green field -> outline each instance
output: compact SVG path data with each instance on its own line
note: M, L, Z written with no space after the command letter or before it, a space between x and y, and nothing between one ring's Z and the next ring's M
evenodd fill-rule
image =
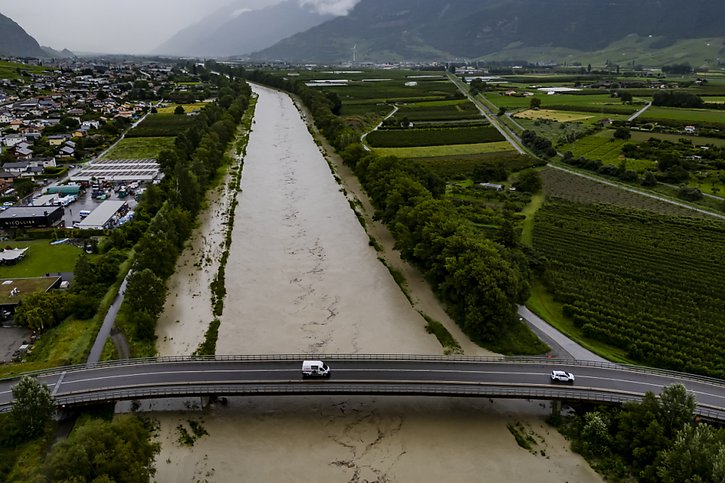
M533 242L535 250L548 260L549 268L545 276L546 286L562 306L563 312L585 336L625 350L629 358L654 366L720 377L725 376L725 315L722 308L725 303L725 271L712 269L725 263L725 224L721 221L680 218L601 205L581 204L560 201L547 203L535 215Z
M375 149L376 154L383 156L395 156L401 158L425 158L447 156L470 155L485 153L504 153L513 151L512 145L505 141L494 142L475 144L466 144L446 146L415 147L409 148L379 148Z
M399 122L406 118L413 123L419 122L436 121L457 120L472 119L474 120L483 118L474 104L469 101L460 101L452 103L447 103L439 105L437 103L409 104L403 105L393 118Z
M105 159L157 159L161 151L168 149L173 149L175 137L140 137L136 138L124 138L102 157Z
M157 137L176 136L183 130L191 125L195 121L192 117L184 115L166 114L151 114L139 125L130 131L126 136L127 138L136 137Z
M410 129L380 130L370 133L366 139L370 147L390 148L401 147L434 146L499 142L505 138L492 126L480 126L476 127L442 128L438 129Z
M205 107L208 104L204 102L199 102L191 104L176 104L166 105L157 109L159 114L173 114L176 108L180 106L184 108L186 113L189 113L195 111L199 111Z
M30 247L25 258L16 265L0 266L0 278L4 279L15 278L30 278L43 276L47 273L66 272L72 272L78 257L81 253L81 249L70 244L50 245L50 240L34 240L25 242L12 241L3 243L3 247L21 248Z
M510 110L524 108L529 108L531 99L538 98L541 102L540 109L572 110L599 113L610 113L614 110L618 113L635 113L639 106L644 106L649 99L634 98L634 105L623 105L621 100L606 94L563 94L549 95L532 90L528 90L536 94L532 97L526 97L506 96L497 92L489 92L485 94L486 98L498 107L505 107Z
M575 143L563 146L559 149L563 152L571 151L576 158L582 156L589 159L600 160L605 164L619 165L625 159L621 152L622 146L629 141L621 140L613 138L613 130L605 129L595 134L576 141ZM655 161L648 160L626 159L627 168L637 171L654 168L656 165Z
M497 152L468 155L416 158L415 161L445 179L457 179L472 178L476 169L482 166L503 166L509 172L515 172L542 164L544 162L527 155L522 155L513 150L511 151Z
M669 120L695 124L702 122L725 125L725 110L699 109L690 109L676 108L653 106L640 116L640 119L647 120Z
M52 69L42 66L27 65L6 61L0 60L0 79L8 79L12 80L20 78L18 70L33 74L41 74Z
M725 139L694 136L686 136L675 134L657 133L631 130L630 132L632 136L630 141L645 142L651 138L670 141L673 142L677 142L681 139L685 139L692 142L695 145L707 145L709 144L717 146L725 147Z

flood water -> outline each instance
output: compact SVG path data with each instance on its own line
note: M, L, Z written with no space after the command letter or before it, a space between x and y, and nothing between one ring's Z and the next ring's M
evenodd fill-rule
M247 151L234 227L232 246L226 272L227 297L217 347L217 354L272 353L347 353L368 352L441 353L442 349L434 337L426 334L424 320L413 310L385 267L381 264L364 231L289 96L266 88L254 87L259 96L253 129Z
M543 423L544 408L535 403L441 398L341 397L282 397L230 398L227 406L218 405L203 412L153 413L160 423L161 452L156 459L157 482L300 481L334 482L481 481L524 481L555 482L567 481L589 482L602 481L579 456L570 452L564 438ZM226 276L227 295L217 343L217 354L311 353L443 353L440 344L424 330L425 322L409 303L380 261L291 99L286 94L255 86L259 99L246 156ZM211 320L208 288L199 286L208 282L207 269L215 272L215 263L199 268L192 265L224 240L218 222L202 222L196 240L180 262L181 267L170 283L168 312L159 329L159 347L166 354L185 354L204 337L206 312ZM545 453L535 454L518 447L505 424L519 422L536 434ZM190 447L179 444L179 425L187 425L190 420L199 421L208 433ZM214 203L206 216L216 216L226 204L223 197Z

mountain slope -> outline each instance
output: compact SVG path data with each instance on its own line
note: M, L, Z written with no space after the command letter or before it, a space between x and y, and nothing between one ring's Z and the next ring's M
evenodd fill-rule
M337 18L285 40L253 56L257 58L323 62L350 60L352 47L357 44L357 60L429 60L451 58L477 58L514 47L561 47L583 51L599 50L631 34L658 37L660 42L652 48L669 45L682 38L724 37L725 2L720 0L553 0L397 0L363 0L345 17Z
M250 5L248 1L239 2L219 10L196 24L181 31L152 52L156 54L176 55L180 56L225 57L247 54L270 46L284 38L320 24L333 17L329 15L322 15L307 7L300 6L298 0L287 0L273 6L251 10L241 5Z
M11 19L1 14L0 15L0 55L23 57L49 57L35 39L31 36L21 27Z

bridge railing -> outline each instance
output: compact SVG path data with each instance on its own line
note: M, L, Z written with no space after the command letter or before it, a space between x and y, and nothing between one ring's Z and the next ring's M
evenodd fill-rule
M333 361L376 361L451 362L531 364L547 365L568 368L591 367L634 372L705 383L713 385L725 386L725 380L716 378L650 367L606 362L536 357L476 356L454 355L387 354L268 354L266 355L228 355L206 356L169 356L120 360L60 367L35 371L22 374L36 377L51 376L65 372L125 366L173 363L198 362L249 362L300 361L310 359L319 359ZM17 379L20 375L0 380Z
M294 384L257 383L253 384L206 385L188 384L169 386L131 388L116 390L99 390L91 393L63 395L56 398L57 404L70 406L110 400L126 400L167 397L283 395L406 395L451 397L481 397L575 401L586 401L616 404L641 400L642 394L623 391L609 391L591 388L570 388L526 387L501 385L473 385L406 383L356 383ZM698 405L694 413L702 417L721 421L725 419L725 410L707 405Z

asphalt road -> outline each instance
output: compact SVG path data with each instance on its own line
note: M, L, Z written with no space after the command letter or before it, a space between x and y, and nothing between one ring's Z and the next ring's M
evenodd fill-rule
M110 401L145 397L179 395L246 394L277 394L287 392L318 394L322 392L357 394L386 394L390 393L460 395L462 390L475 391L478 396L532 398L532 391L538 391L541 399L553 398L610 401L620 397L635 399L648 391L659 393L664 386L681 381L696 396L700 413L710 410L725 421L725 381L660 371L605 364L532 359L510 360L432 357L428 360L411 356L355 356L327 356L323 359L330 365L332 376L328 379L302 379L301 374L301 361L304 356L282 356L280 361L276 356L246 356L260 360L160 361L136 361L93 368L78 367L50 375L40 376L39 380L48 385L59 404L72 404L96 400ZM552 384L549 375L554 368L573 372L577 378L574 385ZM0 381L0 411L11 403L11 388L14 381Z

